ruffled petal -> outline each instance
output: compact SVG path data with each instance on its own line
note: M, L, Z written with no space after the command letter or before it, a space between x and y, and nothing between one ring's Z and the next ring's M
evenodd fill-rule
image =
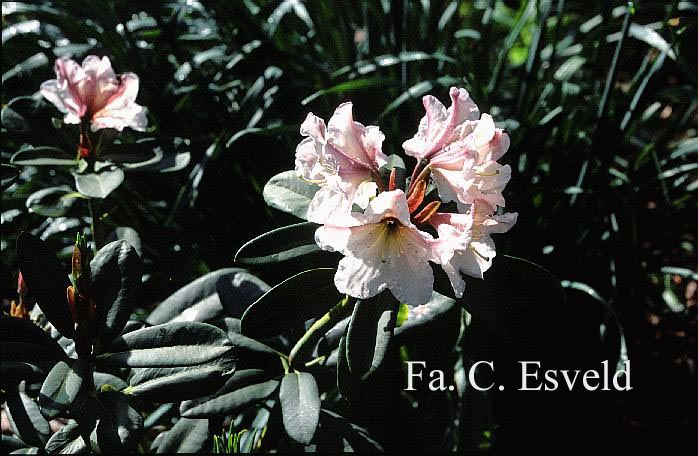
M132 73L125 73L120 75L120 83L117 91L110 96L103 107L93 114L93 119L92 130L95 131L104 128L113 128L120 131L126 126L138 131L144 131L147 125L147 117L142 106L135 103L136 98L139 90L139 80L138 76Z
M364 168L375 171L387 160L380 148L384 137L377 127L365 127L361 124L353 120L352 111L352 103L348 102L340 105L335 111L327 126L327 140L337 152L347 158L351 166Z

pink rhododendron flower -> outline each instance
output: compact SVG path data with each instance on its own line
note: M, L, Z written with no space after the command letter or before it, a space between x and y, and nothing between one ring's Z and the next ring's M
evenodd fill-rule
M140 131L145 131L147 120L143 107L135 103L139 88L139 77L131 72L116 75L108 58L91 55L84 59L82 66L70 59L64 58L57 59L54 66L57 78L43 82L40 91L43 96L65 114L64 122L70 124L78 124L82 121L91 121L91 130L95 131L105 128L112 128L120 131L127 127Z
M346 256L340 261L334 282L339 292L363 299L371 297L388 288L397 299L409 305L415 306L426 303L432 296L433 274L429 261L434 259L432 244L434 240L431 235L418 229L411 221L406 197L402 190L394 190L381 193L370 201L364 213L354 213L332 221L317 230L315 236L316 243L324 250L340 252Z
M509 137L499 129L495 128L492 117L488 114L480 115L479 110L470 97L467 91L453 87L449 90L452 104L448 109L437 99L429 94L422 99L427 114L421 120L416 135L402 144L407 154L427 163L443 202L456 201L463 204L472 203L476 198L487 201L493 206L504 206L504 200L500 192L508 181L511 173L510 167L497 164L496 160L505 153L509 145Z
M365 126L353 120L351 103L344 103L338 107L326 127L324 121L310 112L301 126L301 134L307 137L296 147L296 158L295 162L297 175L305 180L319 184L321 188L315 195L309 207L307 215L308 220L317 223L324 223L334 217L349 213L354 203L366 208L369 198L376 195L379 167L386 163L386 157L381 148L384 137L377 126Z
M430 217L429 221L437 230L439 237L434 246L436 255L444 270L448 275L457 297L462 297L465 286L461 273L474 277L482 279L485 271L489 269L496 254L495 246L489 234L506 232L515 224L518 217L518 213L506 213L502 215L493 215L490 205L486 201L476 200L471 206L467 213L456 214L450 213L437 213Z

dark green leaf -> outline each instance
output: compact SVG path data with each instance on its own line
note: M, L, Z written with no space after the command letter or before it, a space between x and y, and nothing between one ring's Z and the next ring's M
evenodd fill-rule
M18 165L49 166L77 166L77 159L59 148L48 146L43 146L35 147L31 146L17 151L10 160L10 163Z
M65 362L61 361L57 363L47 376L41 388L39 399L39 403L43 415L50 419L54 418L67 409L75 400L82 387L85 375L92 375L89 365L85 362L78 360L72 368Z
M237 391L248 386L255 385L267 381L271 375L260 369L246 369L236 371L234 375L227 380L224 385L208 396L194 399L186 400L180 404L179 410L182 415L187 411L213 400L223 395Z
M0 166L0 187L2 191L3 191L10 187L17 181L19 174L19 170L12 166L3 163Z
M250 337L259 339L281 334L297 323L301 323L326 312L340 300L341 296L334 285L333 279L335 270L330 268L321 268L305 271L294 276L275 286L248 308L243 315L241 321L241 332Z
M16 111L11 108L7 106L3 106L0 115L2 127L12 132L21 134L29 131L29 127L28 123L25 118Z
M206 321L220 318L227 315L238 319L249 305L269 290L268 285L243 269L237 268L226 268L206 274L180 289L162 302L148 317L146 321L152 325L178 321Z
M130 227L124 226L120 226L110 233L105 240L107 243L116 241L121 240L128 242L135 249L137 254L142 258L142 243L139 235L137 231Z
M143 368L134 369L135 374L130 381L130 386L124 390L124 393L146 400L158 402L174 402L192 399L212 394L219 389L228 378L232 375L235 368L235 363L229 359L222 362L210 363L199 366L188 367L168 374L169 368L148 368L149 374L142 374Z
M264 199L269 206L294 215L302 219L306 219L308 207L313 197L319 188L317 185L306 182L299 178L294 171L286 171L272 177L264 187L263 192Z
M260 402L273 394L277 389L279 385L279 380L270 380L265 382L246 386L237 390L221 395L203 403L196 405L181 412L182 417L192 418L201 417L221 416L235 413L253 404ZM190 406L185 402L182 407Z
M219 430L215 430L210 425L208 419L196 419L180 418L171 429L166 432L158 447L157 453L166 453L170 454L179 453L187 453L191 454L209 452L211 445L210 441L214 432L219 432Z
M380 366L389 347L396 323L398 304L389 292L385 291L370 299L357 301L352 317L347 330L346 343L346 353L349 371L358 378L365 379L370 375Z
M240 248L236 254L235 261L241 264L258 265L280 262L303 256L320 250L314 239L314 235L319 225L308 222L304 222L279 228L263 234L249 241Z
M406 321L399 327L395 331L396 338L401 338L408 337L415 332L416 329L422 326L431 324L433 322L437 322L440 318L448 313L452 309L458 305L455 300L442 295L436 292L433 292L431 300L425 304L416 308L410 308Z
M30 293L36 300L42 311L48 319L65 337L73 338L73 323L66 296L67 288L70 284L66 273L53 253L49 251L44 242L29 233L21 232L17 239L17 255L19 263L19 267Z
M128 242L120 240L106 245L100 249L90 264L92 283L92 297L96 304L98 313L104 320L104 325L99 336L100 342L105 346L119 334L128 320L135 303L138 288L141 283L142 271L141 260L135 250Z
M120 186L124 179L124 173L122 169L112 166L106 166L92 173L88 173L84 174L72 171L74 177L77 190L82 194L88 197L93 198L103 199Z
M15 390L8 393L6 397L6 408L7 414L12 430L26 443L33 446L42 447L48 441L51 431L49 424L42 415L38 405L26 394L20 391Z
M80 435L79 427L77 423L72 421L53 434L46 444L45 449L49 454L54 454L58 453L63 454L83 454L88 453L88 448L84 441Z
M133 331L115 339L109 348L110 352L97 356L98 360L110 364L125 367L147 367L192 366L208 362L225 355L230 355L232 343L224 331L211 325L197 322L174 322Z
M345 418L329 410L322 409L320 416L319 429L317 433L317 452L381 452L384 450L379 443L371 437L367 430L356 425Z
M58 217L65 216L72 208L76 201L80 198L84 198L84 196L67 186L62 186L58 187L52 187L36 191L28 197L25 204L27 208L33 212L46 217Z
M290 372L283 377L280 388L279 397L282 413L284 426L289 436L296 441L303 444L309 444L315 433L319 420L321 404L317 384L313 376L306 372Z

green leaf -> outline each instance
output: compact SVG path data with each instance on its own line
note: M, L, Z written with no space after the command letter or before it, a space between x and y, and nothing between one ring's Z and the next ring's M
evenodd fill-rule
M41 447L48 441L51 431L49 424L42 415L38 405L26 394L21 391L14 390L8 393L5 399L6 405L7 417L13 432L19 436L23 441L32 446Z
M72 318L67 301L66 292L70 282L66 273L54 254L48 249L43 241L28 233L22 231L17 238L17 255L19 263L19 267L30 293L36 300L42 311L55 328L68 338L72 338L74 330Z
M39 403L43 415L50 419L54 418L67 409L75 400L82 387L85 375L92 375L89 366L81 361L77 361L72 369L66 362L60 361L54 367L47 376L41 388L39 399Z
M252 338L261 339L284 333L295 324L302 323L309 319L325 313L340 300L341 296L334 285L333 279L335 270L330 268L321 268L305 271L289 278L271 289L248 308L243 315L241 321L241 333Z
M179 366L192 366L208 362L223 356L231 354L232 343L224 331L211 325L197 322L175 322L137 330L119 337L113 341L109 348L110 352L99 355L97 359L108 364L123 367L156 367Z
M3 191L10 187L18 180L19 174L19 170L12 166L3 163L0 166L0 187L2 191Z
M129 454L139 440L143 429L143 420L140 414L129 404L125 395L119 392L110 391L108 392L98 393L96 397L88 396L82 402L75 411L82 438L89 442L91 450L98 454Z
M100 249L90 264L92 284L91 292L99 314L104 320L104 325L99 336L100 343L105 346L122 331L131 314L142 278L142 267L140 258L133 247L128 242L120 240L108 244Z
M455 300L433 291L432 298L425 304L418 307L418 311L414 310L408 314L407 319L395 331L395 336L400 339L411 336L419 328L425 325L436 323L457 305ZM401 312L404 304L401 304Z
M249 406L262 401L272 395L277 389L279 385L279 380L268 380L268 381L247 386L231 392L222 395L198 405L196 405L181 412L182 417L190 418L220 416L228 415L244 409ZM181 404L184 407L186 403Z
M495 257L491 268L484 273L484 279L476 279L465 275L466 289L463 299L468 307L483 309L496 309L501 307L501 303L505 303L509 306L526 306L535 305L549 307L556 307L564 304L566 297L559 280L550 272L535 263L519 258L505 255Z
M67 215L75 203L79 198L84 198L80 193L76 192L67 186L61 186L57 187L52 187L36 191L28 197L25 204L27 208L33 212L46 217L59 217Z
M204 453L210 450L211 446L210 442L213 434L219 431L210 426L208 419L196 419L180 418L171 429L166 432L157 449L157 453L165 453L169 454L182 453L194 454L197 453Z
M349 370L353 376L365 380L381 365L389 347L396 323L398 304L390 292L385 291L370 299L357 301L347 330L346 343L346 354Z
M260 265L280 262L304 256L309 253L316 252L320 250L314 239L314 235L319 225L309 222L304 222L282 227L263 234L249 241L240 248L235 256L235 262L245 265Z
M77 166L77 159L59 148L48 146L40 146L36 147L30 146L16 152L10 159L10 163L18 165L49 166Z
M223 395L237 391L249 386L258 384L269 380L270 375L262 369L245 369L236 371L234 375L227 380L220 388L213 392L209 393L206 397L190 398L181 403L179 409L181 415L184 415L187 411L211 401Z
M280 388L279 398L281 406L284 427L291 438L302 444L309 444L315 433L319 420L321 404L317 384L313 376L306 372L290 372L283 377Z
M380 444L374 439L371 436L367 430L352 423L345 418L329 410L322 409L320 416L319 429L317 433L317 446L316 450L319 452L380 452L384 451Z
M21 134L29 131L29 125L26 119L16 111L8 106L4 105L0 113L0 116L2 127L11 132Z
M183 150L189 146L189 141L176 137L174 138L146 138L133 143L120 143L110 145L107 151L100 156L100 160L104 160L118 164L121 169L132 172L156 172L163 173L179 171L187 166L191 160L190 152Z
M197 279L178 290L156 307L146 320L149 324L154 325L178 321L205 321L218 319L226 315L236 318L240 318L245 310L256 300L269 290L269 286L255 276L240 268L227 268L211 272Z
M204 365L181 368L141 368L133 369L134 375L130 381L130 386L123 391L126 394L150 401L159 402L177 402L209 395L217 391L233 373L235 368L235 362L231 360L224 360L220 362L208 363Z
M313 197L319 188L317 185L306 182L299 178L294 171L286 171L276 175L270 179L264 187L263 192L263 196L266 203L270 206L293 215L304 220L306 219L308 207Z
M76 189L82 194L88 197L101 199L105 198L112 192L121 185L124 179L124 173L122 169L112 166L106 166L94 172L83 174L73 170L72 173L75 179Z
M45 446L46 453L53 454L59 453L64 454L72 454L85 453L87 449L85 442L81 437L78 424L73 421L67 424L53 434Z
M136 251L139 257L142 257L142 242L140 237L137 231L131 227L125 226L120 226L115 228L115 230L110 233L104 241L108 243L116 241L121 240L128 242Z

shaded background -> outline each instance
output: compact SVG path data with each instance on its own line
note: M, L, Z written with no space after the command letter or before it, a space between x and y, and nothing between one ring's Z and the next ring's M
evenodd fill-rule
M621 339L631 360L633 392L517 393L512 390L469 398L457 423L440 414L448 395L422 392L408 399L419 405L420 417L415 423L388 406L405 384L401 365L383 385L385 396L372 404L366 425L392 449L448 449L451 441L466 449L509 449L522 444L579 447L657 448L696 445L698 394L695 371L697 309L696 192L698 185L696 3L690 2L640 1L631 15L624 2L530 1L209 1L134 2L111 1L61 1L32 4L3 2L2 103L36 93L42 81L53 78L52 62L58 55L82 59L87 54L109 55L116 72L134 71L141 79L138 102L149 109L149 136L187 138L193 159L185 170L163 175L128 175L125 183L105 201L107 227L132 226L141 237L148 276L142 307L144 312L178 288L209 271L232 265L235 251L251 237L297 220L267 207L260 192L272 175L291 168L300 124L309 110L328 120L338 103L353 100L355 120L382 127L385 153L401 153L401 143L412 136L423 113L420 96L431 93L445 102L450 85L466 87L482 111L491 113L513 140L504 161L514 169L506 192L507 210L520 213L516 227L497 241L498 250L542 264L573 290L565 306L552 308L542 295L539 308L502 308L508 325L493 332L473 304L471 332L461 345L473 360L495 359L498 383L519 384L516 359L541 359L552 367L597 368L600 360L623 357ZM50 185L73 184L71 175L60 169L25 167L16 186L2 195L2 297L15 298L14 239L20 230L29 230L50 242L57 252L68 252L76 231L90 226L80 201L61 214L47 219L26 208L27 196ZM51 119L59 113L47 103L34 103L24 116L31 122L24 129L12 124L3 111L2 162L23 145L58 145L74 151L73 137L52 128ZM453 369L453 358L426 351L409 355ZM442 334L424 334L431 347ZM272 271L259 272L268 282L276 281Z

